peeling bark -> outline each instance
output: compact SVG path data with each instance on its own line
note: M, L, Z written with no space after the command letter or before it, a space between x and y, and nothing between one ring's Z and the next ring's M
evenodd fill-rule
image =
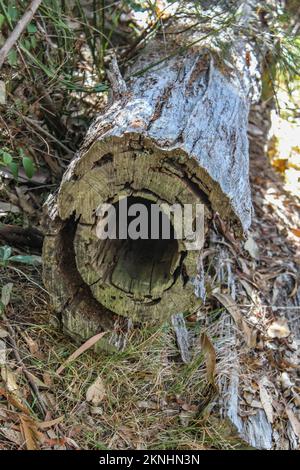
M237 236L243 236L251 223L251 202L248 169L248 146L247 131L249 106L259 95L259 61L255 45L244 32L248 23L253 20L255 1L241 2L240 29L227 31L223 39L229 47L225 55L214 49L211 35L203 28L192 28L193 12L191 5L179 13L177 20L169 21L163 32L151 40L140 56L127 72L126 85L119 73L114 58L110 72L113 88L114 100L105 113L97 118L90 128L81 149L71 163L62 180L58 193L46 202L46 234L44 246L44 281L52 296L55 310L60 313L64 329L74 337L84 339L104 329L119 330L126 335L126 316L136 321L169 319L175 313L197 310L205 296L201 266L201 254L195 251L187 251L183 241L151 244L135 243L133 247L120 240L106 242L96 237L97 209L104 202L116 203L120 196L156 203L204 204L206 219L210 218L215 211L230 224Z

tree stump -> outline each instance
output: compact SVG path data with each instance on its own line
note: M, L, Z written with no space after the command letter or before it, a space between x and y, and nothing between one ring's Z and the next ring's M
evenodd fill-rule
M81 342L102 330L117 331L124 329L129 319L136 323L151 319L164 320L176 312L195 311L201 303L201 271L199 261L199 251L186 251L185 240L170 239L130 240L99 240L96 234L97 210L102 203L116 204L121 196L126 198L129 207L136 202L147 204L204 204L206 221L216 212L229 224L237 236L243 236L251 223L251 201L248 170L248 144L247 133L249 104L259 97L259 80L258 55L255 45L244 32L246 23L253 21L253 11L249 9L242 14L243 27L236 32L230 29L225 39L229 44L224 54L214 48L210 34L201 27L191 27L195 13L188 9L188 13L168 22L163 31L150 41L133 65L127 71L125 84L113 59L109 75L112 83L113 101L102 115L91 125L81 149L69 165L57 193L46 201L46 234L43 253L44 265L44 282L51 295L55 311L60 314L64 330Z

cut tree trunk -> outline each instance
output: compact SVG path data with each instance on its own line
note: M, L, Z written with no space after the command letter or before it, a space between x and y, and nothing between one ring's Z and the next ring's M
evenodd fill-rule
M241 3L241 27L233 31L226 20L223 51L213 44L216 33L202 27L190 27L195 21L195 13L189 5L187 12L180 12L177 19L168 20L163 32L150 41L134 64L128 70L125 84L113 59L109 75L112 83L113 101L104 114L98 117L90 128L81 149L71 163L62 180L58 193L48 199L46 204L47 222L43 256L45 285L51 294L55 311L60 314L64 330L77 339L82 341L103 330L112 331L112 337L116 339L116 331L126 331L128 321L165 320L177 312L196 311L204 298L200 251L188 251L184 240L100 240L96 234L98 208L104 203L116 204L120 197L126 197L129 205L135 202L162 204L204 204L206 222L215 212L230 225L237 236L243 236L251 223L251 201L248 170L248 145L247 134L249 105L259 97L259 81L258 54L254 45L244 31L253 20L255 1ZM107 344L113 340L106 335Z

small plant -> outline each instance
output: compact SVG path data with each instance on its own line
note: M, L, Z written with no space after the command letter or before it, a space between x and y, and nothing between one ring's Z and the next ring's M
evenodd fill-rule
M25 154L23 149L21 148L18 149L19 154L17 158L13 156L11 152L7 147L3 147L0 151L0 165L8 168L16 180L18 179L19 170L20 166L20 160L22 161L22 165L24 169L26 176L30 179L32 178L35 172L35 166L33 161L30 157Z
M12 255L12 248L9 246L5 245L0 247L0 266L7 267L11 262L24 263L22 264L33 265L37 265L41 264L41 257L36 255Z

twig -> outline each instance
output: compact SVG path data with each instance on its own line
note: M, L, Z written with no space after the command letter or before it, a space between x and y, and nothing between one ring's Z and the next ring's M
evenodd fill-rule
M22 115L23 120L24 120L29 124L37 129L46 136L51 139L64 150L67 154L72 155L73 155L74 151L73 151L68 147L58 140L54 135L50 133L42 127L40 125L38 122L26 116Z
M17 345L15 341L15 333L13 328L5 315L3 315L4 323L7 329L9 334L9 338L15 358L17 362L21 367L31 388L33 393L37 400L37 404L44 418L46 416L47 410L44 402L41 396L37 386L32 377L30 373L26 368L22 360L18 350Z
M19 38L23 31L31 20L43 0L33 0L29 7L18 22L13 30L2 47L0 51L0 70L8 54Z

